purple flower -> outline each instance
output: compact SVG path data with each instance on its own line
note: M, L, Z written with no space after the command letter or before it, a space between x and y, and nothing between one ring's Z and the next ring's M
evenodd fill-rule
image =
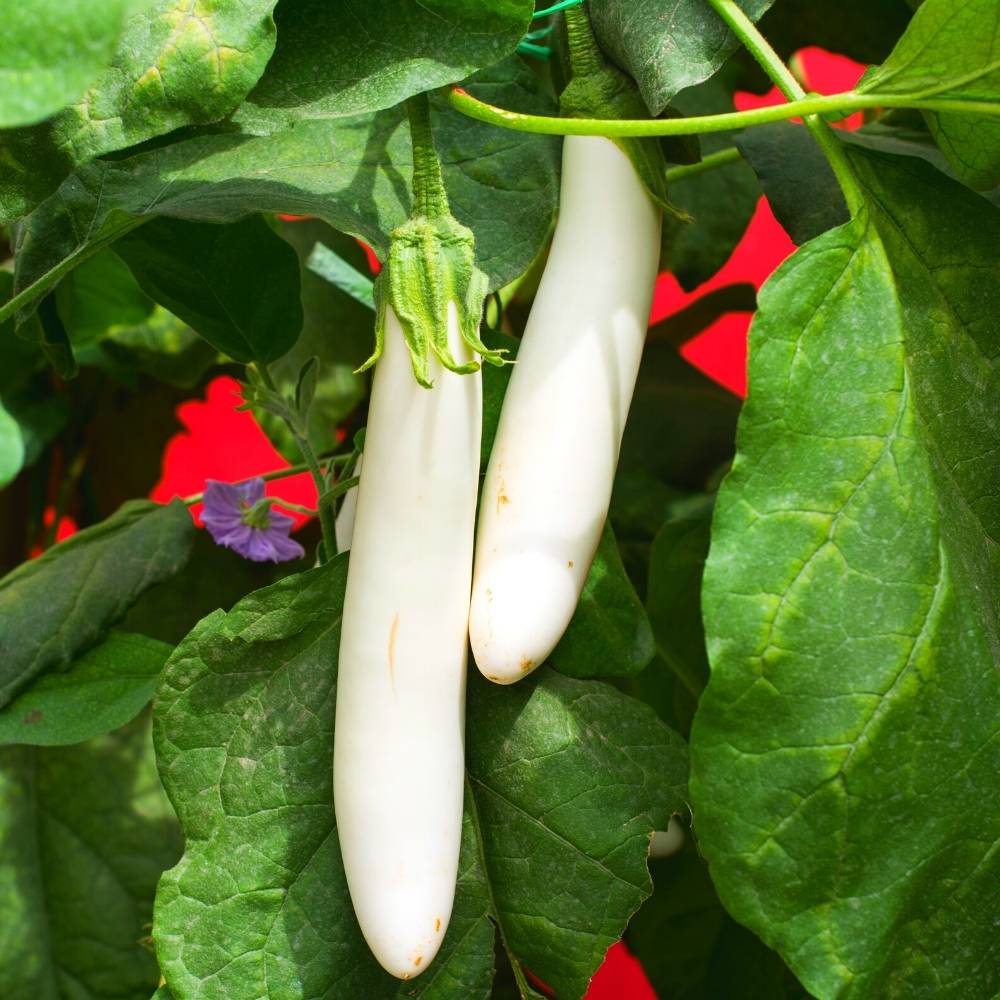
M233 484L212 480L206 482L201 519L217 544L231 548L249 560L281 562L300 558L306 555L301 545L289 537L295 519L272 509L270 500L265 500L263 479L257 478L243 483Z

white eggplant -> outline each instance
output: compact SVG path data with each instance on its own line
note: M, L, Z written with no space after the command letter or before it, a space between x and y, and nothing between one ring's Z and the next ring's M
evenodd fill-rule
M357 506L358 488L356 486L347 491L343 498L335 520L335 535L338 552L348 551L351 547ZM359 455L352 475L360 477L364 457Z
M505 397L480 505L470 625L471 646L480 671L496 683L513 683L540 664L554 648L573 615L607 515L620 444L642 353L660 253L661 210L648 194L628 157L609 138L567 136L564 142L560 212L553 242Z
M403 980L419 974L431 963L445 934L453 904L461 835L464 777L464 705L467 659L467 635L481 428L481 374L455 374L431 360L431 390L416 383L399 321L389 305L386 318L384 352L375 372L352 542L339 657L334 758L334 798L339 837L352 901L364 937L381 966ZM448 340L456 358L468 359L454 307L449 305Z

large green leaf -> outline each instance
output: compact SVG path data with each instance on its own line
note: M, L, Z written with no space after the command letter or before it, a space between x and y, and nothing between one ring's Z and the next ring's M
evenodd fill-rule
M759 939L729 917L720 903L705 864L689 837L681 851L671 857L650 860L655 889L629 924L626 941L638 959L659 1000L804 1000L807 996L778 955L766 948Z
M98 4L87 0L34 0L30 3L5 2L0 10L4 27L0 37L0 129L38 122L81 96L87 87L109 62L131 0L107 0Z
M175 861L181 849L178 827L157 777L147 716L119 731L70 748L0 747L0 906L4 931L0 936L0 994L7 1000L148 1000L159 980L158 964L147 944L155 883L163 869Z
M16 245L16 291L35 297L84 259L154 215L208 222L231 222L257 211L316 215L338 229L360 237L384 255L389 234L408 215L411 150L403 109L395 108L373 115L304 121L271 134L253 137L228 133L195 138L123 160L95 162L79 170L23 224ZM476 234L478 264L488 273L495 288L522 274L541 248L555 220L559 143L551 137L509 133L465 118L434 101L435 136L454 213ZM544 112L553 108L530 72L514 59L482 72L468 88L492 101ZM0 322L9 310L0 309Z
M645 860L649 833L684 807L685 745L641 705L605 685L562 677L544 668L512 689L490 685L473 672L469 690L467 808L455 912L436 964L416 980L403 984L378 969L357 929L342 870L330 793L337 649L347 561L341 558L248 596L231 610L206 617L180 645L166 667L155 708L155 732L162 777L186 832L187 853L159 883L154 934L164 973L176 999L337 996L484 999L490 995L495 923L514 962L524 961L565 998L581 997L595 968L649 888Z
M579 602L567 629L547 661L550 666L564 674L580 678L608 676L626 676L640 672L648 665L655 652L653 633L643 605L626 573L611 524L607 522L603 530L599 546L586 578Z
M43 675L0 711L0 744L65 745L79 743L118 728L133 720L153 697L159 673L173 649L171 645L141 635L114 631L102 642L75 660L67 670Z
M592 0L588 4L595 32L602 47L614 60L634 77L651 113L658 116L679 91L708 79L737 47L737 39L705 0ZM756 21L774 0L738 0L744 11Z
M389 108L413 94L455 82L512 54L528 27L533 9L532 0L489 0L475 4L441 0L345 0L332 4L324 0L298 0L277 6L278 46L267 70L239 115L244 122L262 114L272 121L349 115Z
M214 122L232 113L258 80L275 48L275 27L271 16L276 0L141 0L140 8L126 22L113 54L107 52L99 68L107 68L96 80L91 72L85 80L90 86L71 95L73 104L48 122L0 137L9 155L0 159L0 219L8 220L24 213L59 184L72 168L103 154L123 149L184 126ZM72 0L72 7L87 7L87 19L95 19L90 10L102 10L104 20L121 13L122 1L96 3ZM73 10L59 12L61 24L73 25L85 19ZM36 7L36 0L20 7Z
M43 671L60 668L96 642L109 627L119 620L146 589L178 572L188 557L194 529L186 507L178 500L165 507L145 501L131 501L106 520L47 550L40 558L24 563L0 581L0 619L3 623L3 655L0 659L0 708L29 681Z
M988 1000L1000 989L1000 953L991 915L1000 912L1000 802L994 778L1000 765L996 718L1000 704L1000 383L998 379L1000 292L1000 212L921 161L850 152L866 193L867 207L855 220L803 246L765 286L751 336L750 393L740 423L737 459L719 495L703 597L712 672L692 731L692 791L699 838L721 896L730 912L783 954L804 984L821 999L899 996Z
M910 26L885 62L865 75L857 89L861 92L910 96L916 98L948 98L996 103L1000 97L1000 21L995 0L926 0L914 15ZM962 180L978 189L1000 185L1000 117L950 112L927 114L937 142Z
M155 300L186 322L217 350L242 363L273 361L287 352L295 342L303 324L298 263L294 252L260 216L251 216L226 226L164 218L156 219L118 241L114 250L123 258L143 289Z
M747 162L759 179L761 187L776 218L798 246L849 219L843 195L825 155L808 130L802 125L780 122L745 130L736 138L736 144Z

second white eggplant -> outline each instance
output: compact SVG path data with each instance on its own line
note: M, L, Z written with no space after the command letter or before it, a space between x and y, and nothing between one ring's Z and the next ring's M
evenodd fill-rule
M567 136L564 143L560 214L551 249L505 398L483 490L479 518L470 625L471 644L478 668L488 679L505 684L518 680L539 665L558 643L574 612L607 515L618 454L643 347L659 259L661 215L626 154L607 138Z

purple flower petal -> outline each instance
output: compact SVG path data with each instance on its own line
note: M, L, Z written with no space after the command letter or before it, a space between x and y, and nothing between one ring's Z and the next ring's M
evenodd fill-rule
M207 480L201 519L217 544L230 548L246 558L256 561L286 561L303 557L305 553L301 545L289 537L295 519L272 509L267 510L267 527L254 526L262 512L258 511L251 523L247 523L247 513L264 498L265 484L261 477L243 483L231 484L213 480Z

